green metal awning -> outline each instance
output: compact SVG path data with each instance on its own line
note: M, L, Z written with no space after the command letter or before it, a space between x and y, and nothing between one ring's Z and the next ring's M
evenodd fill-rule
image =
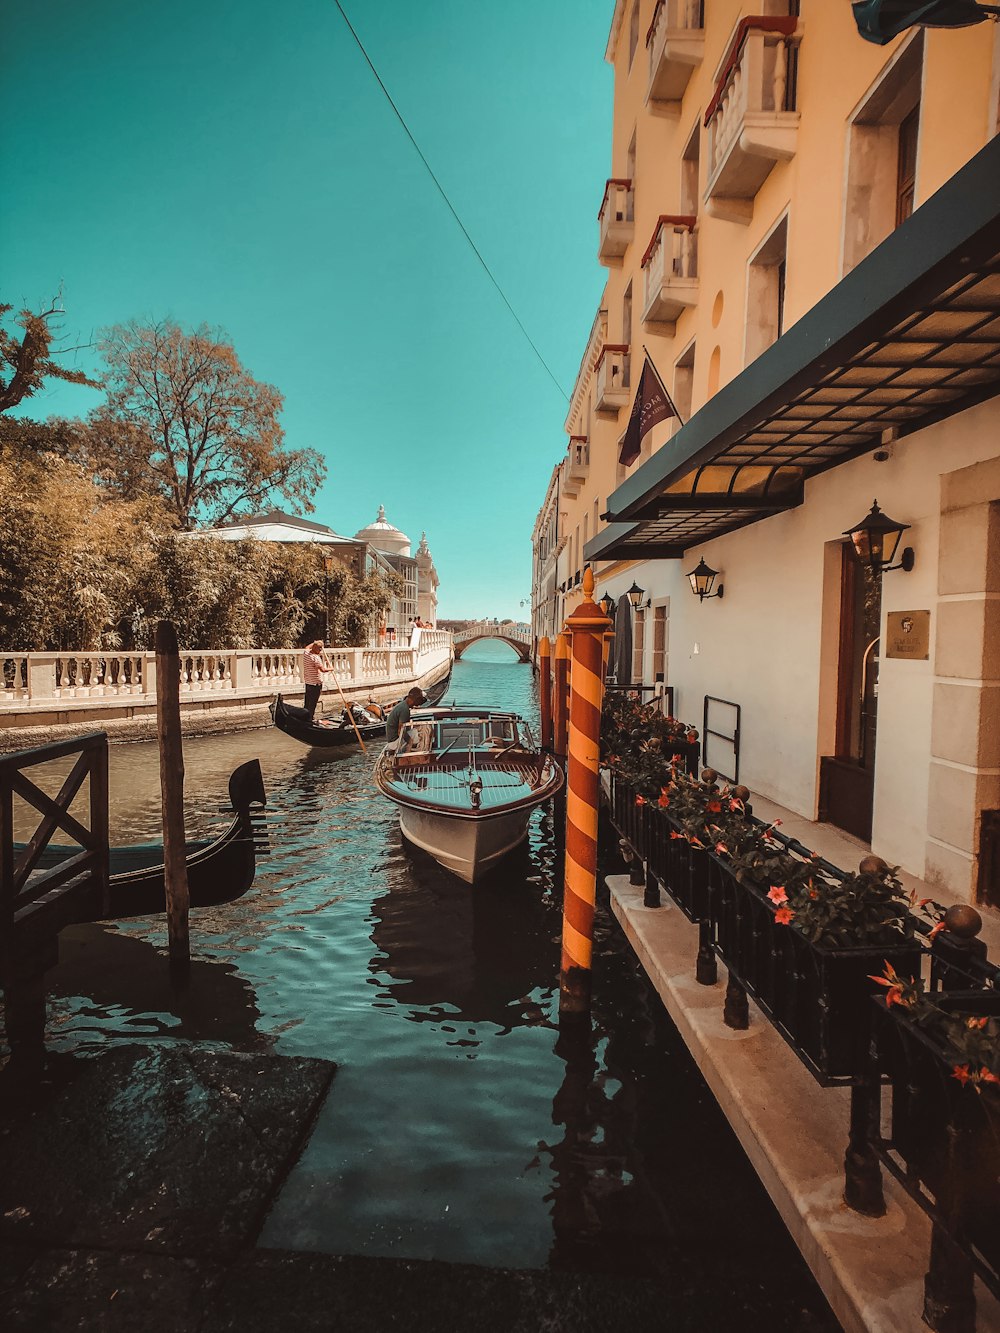
M585 559L680 558L688 548L801 503L807 479L878 447L884 440L903 437L1000 393L1000 136L982 150L771 347L712 398L674 436L612 494L608 503L610 523L585 546Z

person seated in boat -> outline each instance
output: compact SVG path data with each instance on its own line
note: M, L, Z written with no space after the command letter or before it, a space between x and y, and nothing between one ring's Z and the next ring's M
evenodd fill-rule
M389 714L386 723L386 739L390 742L397 741L403 725L410 720L411 709L422 705L425 701L424 692L418 687L412 687L401 701L395 705Z
M304 707L312 722L321 695L323 675L332 672L333 668L326 657L323 640L317 638L305 647L303 659L303 677L305 685Z

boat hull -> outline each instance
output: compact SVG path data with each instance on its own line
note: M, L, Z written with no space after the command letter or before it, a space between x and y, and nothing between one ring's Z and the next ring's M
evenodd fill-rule
M532 808L521 808L489 817L459 818L430 811L400 806L400 829L409 841L431 855L445 868L467 883L475 883L526 839Z

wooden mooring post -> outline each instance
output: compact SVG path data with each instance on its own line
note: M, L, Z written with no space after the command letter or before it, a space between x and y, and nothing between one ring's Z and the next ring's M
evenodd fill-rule
M552 705L551 645L548 636L544 636L539 639L538 652L540 724L541 733L540 742L542 749L551 750L553 741Z
M567 756L565 867L560 995L560 1017L590 1013L593 924L596 894L598 816L600 791L599 752L603 686L602 641L611 624L593 600L594 578L589 565L583 573L583 600L567 620L565 630L571 641L572 663Z
M554 662L553 729L553 749L556 756L565 758L567 751L568 723L568 689L569 661L571 649L569 636L563 631L556 639Z
M184 772L179 700L180 666L178 643L175 628L170 621L163 620L158 623L155 636L156 668L157 732L159 749L168 951L171 970L182 973L190 968L189 923L189 890L187 874L183 800Z

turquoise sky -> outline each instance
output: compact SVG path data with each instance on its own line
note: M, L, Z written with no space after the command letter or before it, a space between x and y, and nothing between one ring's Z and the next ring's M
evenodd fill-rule
M441 615L520 615L519 602L530 594L530 532L551 469L565 447L566 402L536 359L458 230L378 88L331 0L146 0L49 0L6 10L3 33L0 264L2 300L39 307L63 284L68 342L84 342L102 326L134 318L172 317L188 327L203 322L225 328L250 372L284 392L287 441L321 449L330 468L313 517L349 534L374 518L378 505L416 541L425 528L441 576ZM604 281L596 256L596 213L610 164L611 70L603 61L612 0L343 0L345 9L453 203L563 388L571 389ZM62 386L31 400L30 415L84 414L99 400L95 391Z

